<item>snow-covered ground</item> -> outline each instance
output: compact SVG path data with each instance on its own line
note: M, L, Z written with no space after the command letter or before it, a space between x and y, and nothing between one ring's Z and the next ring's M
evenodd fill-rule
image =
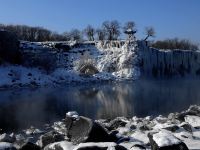
M38 57L43 57L39 56L41 51L48 51L49 55L56 53L57 58L56 62L56 67L54 70L47 74L45 70L41 69L38 67L29 67L14 65L4 65L0 66L0 88L6 88L12 86L16 87L29 86L37 86L56 85L61 83L82 82L94 82L109 81L124 80L129 79L133 80L138 78L140 74L140 71L136 64L138 63L138 57L136 54L136 44L128 47L125 45L120 48L107 48L105 49L98 45L94 46L93 45L89 46L74 48L66 52L62 51L58 51L50 49L47 45L52 45L56 43L37 43L22 42L21 46L24 52L28 53L39 54ZM98 73L89 76L85 76L81 74L77 68L77 64L82 65L89 61L95 67L98 69Z

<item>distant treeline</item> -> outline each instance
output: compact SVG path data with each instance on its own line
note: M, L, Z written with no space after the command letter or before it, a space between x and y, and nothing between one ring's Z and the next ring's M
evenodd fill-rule
M64 33L60 34L56 32L52 32L51 30L46 29L42 27L32 27L25 25L8 25L0 24L0 30L6 30L15 33L20 40L30 41L34 42L39 41L65 41L74 40L81 41L85 39L90 40L88 41L99 40L115 40L119 39L122 34L123 33L128 30L131 31L137 31L135 27L135 22L131 21L126 22L123 26L116 20L112 20L114 21L104 21L100 27L95 29L92 25L88 25L85 29L81 30L77 29L73 29ZM147 27L146 29L145 27L146 35L146 39L152 36L154 36L155 33L153 28L151 27Z
M173 50L177 49L186 50L197 50L199 49L197 44L195 44L188 40L184 39L181 39L176 38L172 39L168 39L160 41L157 41L153 43L152 44L151 46L155 48L162 49L168 49Z
M0 29L3 30L9 31L15 33L20 40L31 41L33 42L38 41L59 41L66 40L64 36L60 34L56 33L44 28L40 27L32 27L24 25L8 25L0 24Z

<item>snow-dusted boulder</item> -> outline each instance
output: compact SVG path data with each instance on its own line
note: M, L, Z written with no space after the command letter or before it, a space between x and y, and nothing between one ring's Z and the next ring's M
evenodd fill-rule
M152 150L188 150L188 149L185 143L184 143L179 139L177 138L169 132L161 131L157 133L149 133L148 136Z
M3 134L1 134L0 137L0 142L7 142L11 143L15 142L16 139L15 136L11 136L5 133Z
M200 117L198 116L189 115L185 116L185 122L187 122L194 127L200 127Z
M101 143L81 143L75 148L73 149L76 150L105 150L103 149L108 150L127 150L127 149L120 145L118 145L112 142L103 142Z
M73 142L64 141L60 141L62 142L58 142L52 143L48 145L43 149L45 150L73 150L75 147L76 146L71 143Z
M6 142L0 142L0 150L17 150L13 145L13 144Z
M104 128L97 123L88 118L81 116L80 117L80 118L76 120L70 120L70 118L66 118L65 121L65 122L67 129L67 135L73 143L78 144L76 143L87 142L102 142L109 141L109 135Z
M45 134L40 136L39 139L39 141L37 142L39 146L43 148L47 145L51 143L62 141L64 140L64 136L60 134L59 133L54 131L49 131L51 132L45 133Z

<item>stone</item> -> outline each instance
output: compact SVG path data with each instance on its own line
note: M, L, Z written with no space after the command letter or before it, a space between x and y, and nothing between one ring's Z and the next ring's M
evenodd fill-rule
M18 149L21 150L41 150L41 148L37 145L31 142L27 142L23 144L22 144L20 148Z
M188 123L185 122L181 124L180 127L184 128L185 130L192 133L192 126Z
M110 122L108 127L106 128L111 131L112 130L114 130L120 127L125 127L127 123L128 122L123 121L121 118L117 118L111 121Z
M0 142L0 150L17 150L13 145L13 144L6 142Z
M64 141L60 141L62 142L58 142L52 143L48 145L43 149L45 150L73 150L75 147L76 146L71 143L73 142Z
M106 150L110 149L115 150L127 150L126 148L120 145L118 145L112 142L103 142L101 143L81 143L73 150Z
M7 142L11 143L15 142L16 139L15 136L11 136L5 133L3 134L1 134L0 137L0 142Z
M200 126L200 117L198 116L191 115L187 115L184 117L185 121L185 122L189 123L192 127L199 128Z
M188 148L185 143L181 141L177 138L171 134L167 132L159 131L161 132L155 133L148 133L148 137L150 142L151 148L153 150L188 150Z
M77 144L83 142L103 142L108 141L110 140L109 135L106 131L101 125L97 123L92 121L91 119L81 116L80 117L78 120L73 120L73 121L68 118L69 122L66 122L67 131L67 135L73 143Z
M44 147L49 144L51 143L58 142L64 140L64 136L55 131L51 131L45 134L40 136L39 138L38 145L43 148Z
M176 125L172 125L168 126L162 129L170 130L168 131L174 132L178 130L180 128Z

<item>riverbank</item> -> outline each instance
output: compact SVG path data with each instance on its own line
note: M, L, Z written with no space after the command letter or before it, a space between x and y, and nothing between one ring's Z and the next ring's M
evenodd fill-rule
M129 149L133 150L138 149L178 149L178 148L183 150L188 149L200 149L200 106L194 105L187 110L183 111L179 113L170 113L167 117L163 116L159 116L154 118L150 116L143 118L139 118L135 116L131 118L119 117L112 120L104 119L97 120L93 121L93 120L79 115L75 112L68 112L63 120L55 122L51 125L46 124L43 129L39 129L32 127L21 132L15 134L13 133L9 135L5 133L0 135L0 149L10 148L17 149L26 149L33 150L37 149L54 150L59 150L92 149L105 149L109 148L122 149Z

